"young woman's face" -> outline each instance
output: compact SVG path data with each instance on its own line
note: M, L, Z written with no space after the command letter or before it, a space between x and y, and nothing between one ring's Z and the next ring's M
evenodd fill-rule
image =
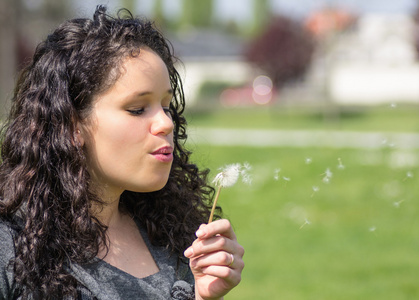
M159 56L149 49L141 49L139 56L127 58L122 65L122 74L112 87L95 98L91 115L85 124L81 125L81 135L86 149L89 171L96 186L105 192L118 193L127 190L138 192L149 192L158 190L164 187L167 182L173 159L173 130L174 126L169 111L169 106L173 96L167 68Z

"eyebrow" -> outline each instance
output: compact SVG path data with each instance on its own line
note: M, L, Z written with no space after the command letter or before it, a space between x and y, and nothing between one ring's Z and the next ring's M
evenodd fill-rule
M142 92L137 94L136 96L140 97L145 96L152 94L152 92L146 91L147 92ZM173 91L172 89L168 89L166 92L166 94L173 95Z

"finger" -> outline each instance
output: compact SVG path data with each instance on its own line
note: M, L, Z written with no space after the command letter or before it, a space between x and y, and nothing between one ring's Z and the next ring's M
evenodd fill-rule
M203 274L219 278L225 280L225 281L230 283L231 286L236 286L241 280L241 272L224 266L211 265L209 266L201 269Z
M229 267L233 267L234 261L234 255L228 252L224 251L220 251L218 252L212 253L198 257L192 260L190 264L192 269L193 268L200 268L207 267L211 265L225 266Z
M202 239L217 235L222 235L229 238L233 240L237 239L230 222L229 221L225 219L221 219L210 223L211 224L205 224L201 225L196 234L197 237Z
M215 236L207 239L196 239L190 247L184 253L186 257L190 258L211 253L214 252L223 251L231 253L236 253L241 256L242 248L237 242L223 236Z

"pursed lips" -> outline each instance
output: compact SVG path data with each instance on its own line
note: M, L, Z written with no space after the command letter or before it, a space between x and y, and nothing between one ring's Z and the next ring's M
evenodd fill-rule
M171 162L173 159L173 147L169 146L164 146L160 148L151 153L151 155L161 162Z

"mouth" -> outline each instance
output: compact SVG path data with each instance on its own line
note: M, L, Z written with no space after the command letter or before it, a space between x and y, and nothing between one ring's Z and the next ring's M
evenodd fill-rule
M170 146L164 146L151 153L152 156L156 159L161 162L168 163L173 161L173 148Z

